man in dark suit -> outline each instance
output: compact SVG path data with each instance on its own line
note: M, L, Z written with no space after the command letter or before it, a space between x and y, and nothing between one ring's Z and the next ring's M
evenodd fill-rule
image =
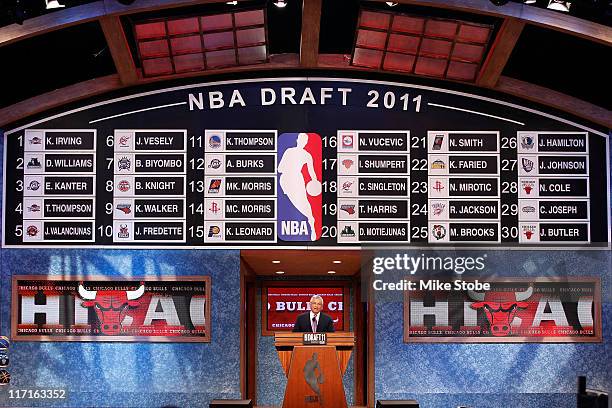
M318 295L313 295L310 301L311 310L298 316L294 325L293 332L335 332L334 323L331 317L321 312L323 308L323 301L322 297Z

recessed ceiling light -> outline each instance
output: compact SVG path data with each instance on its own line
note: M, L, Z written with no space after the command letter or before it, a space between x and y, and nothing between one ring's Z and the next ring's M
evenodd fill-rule
M336 264L340 264L343 262L340 260L333 260L333 263Z
M279 260L272 260L273 265L274 264L278 264L282 262Z
M284 271L277 271L274 273L281 275L285 273Z
M283 8L287 6L287 2L284 0L278 0L272 3L279 8Z
M564 12L569 12L572 4L568 1L558 0L550 0L550 1L547 7L549 9Z
M238 4L238 1L227 1L226 4L229 5L234 5L234 6Z
M326 273L331 274L336 274L336 271L330 270Z
M56 0L46 0L46 9L53 9L62 8L66 6L61 4Z
M386 2L386 4L390 7L394 7L398 5L398 3L396 2Z

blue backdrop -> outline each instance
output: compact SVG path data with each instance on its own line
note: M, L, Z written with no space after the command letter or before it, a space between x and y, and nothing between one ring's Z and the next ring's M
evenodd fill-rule
M239 313L239 251L61 250L5 250L1 252L2 283L1 302L2 335L10 334L10 283L12 274L42 274L68 276L75 274L126 277L153 277L187 275L209 275L212 281L212 343L158 343L12 342L10 348L11 389L65 389L69 398L65 400L27 401L11 399L5 390L0 391L0 406L34 406L159 407L163 406L206 407L213 398L240 398L239 371Z
M488 251L486 263L490 276L598 276L602 278L603 306L603 343L580 344L424 344L403 342L403 302L386 298L376 304L375 366L376 395L377 399L416 399L426 408L444 408L462 405L478 408L518 407L525 408L576 408L576 376L586 374L588 387L612 390L612 328L609 321L612 316L611 295L611 254L607 251L498 251ZM462 277L475 277L467 272ZM442 256L448 255L441 251L435 254ZM462 251L463 256L470 254Z

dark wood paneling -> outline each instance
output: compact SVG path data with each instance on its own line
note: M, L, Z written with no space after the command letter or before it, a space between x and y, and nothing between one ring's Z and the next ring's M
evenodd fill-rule
M476 83L478 86L489 87L495 86L525 26L525 22L512 18L506 18L494 41L477 79Z
M103 0L91 3L68 8L48 14L25 20L23 25L13 24L0 28L0 47L34 36L44 34L51 31L91 21L105 15Z
M508 77L501 76L497 84L493 89L528 100L559 109L582 118L606 127L612 129L612 112L608 110L578 99L547 88Z
M135 84L139 79L135 64L119 17L105 16L100 19L100 23L114 62L116 69L121 81L125 85Z
M240 301L240 378L241 396L245 399L251 399L256 403L256 381L257 341L256 330L257 330L255 309L256 303L257 286L255 280L255 276L251 268L241 259L240 262L240 282L241 286Z
M367 343L366 339L367 333L365 322L364 304L361 300L361 282L359 278L353 281L353 302L354 330L356 343L354 357L354 404L360 406L365 405L367 400L366 387L367 389L367 371L366 373L367 364L366 351Z
M0 127L10 123L47 110L58 107L93 96L119 89L123 87L118 75L115 74L82 82L43 94L20 102L0 110Z
M304 67L313 67L317 65L319 45L319 39L321 19L322 0L303 0L302 19L300 54L300 65Z

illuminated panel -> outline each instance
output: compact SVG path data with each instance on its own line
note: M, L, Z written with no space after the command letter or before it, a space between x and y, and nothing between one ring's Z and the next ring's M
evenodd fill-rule
M137 48L144 76L149 77L195 71L203 71L241 65L248 65L262 63L268 61L268 50L264 9L257 10L230 12L216 15L198 16L139 22L134 25Z
M366 10L361 10L351 65L387 71L394 71L469 82L473 82L486 55L486 50L493 30L493 26L462 21Z

